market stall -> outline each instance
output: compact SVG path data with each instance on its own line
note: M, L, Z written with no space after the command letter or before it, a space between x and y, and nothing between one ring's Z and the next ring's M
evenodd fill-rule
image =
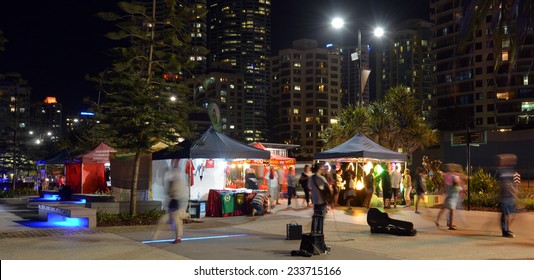
M359 175L357 178L357 198L362 196L363 182L364 167L379 173L384 171L375 164L383 162L391 162L395 164L399 164L402 162L406 162L407 158L406 154L399 153L388 149L376 143L360 132L350 139L343 143L331 149L314 154L314 160L341 163L346 163L346 166L354 165L354 172ZM343 188L340 193L338 202L341 206L345 204L343 197ZM362 201L361 199L357 199L357 201Z
M71 187L74 193L90 194L99 191L105 191L107 187L105 175L106 175L106 165L110 164L109 154L117 151L104 143L100 143L96 148L89 152L70 161L65 165L66 175L65 185Z
M295 171L296 165L296 159L279 155L270 151L270 157L268 161L259 162L251 161L249 162L251 166L257 170L258 177L258 181L259 189L266 190L268 189L269 181L269 172L271 165L274 171L284 178L288 175L288 168L292 166ZM265 146L262 143L256 142L250 145L259 149L267 150ZM281 192L283 193L287 192L287 183L284 183Z
M246 145L228 137L212 128L210 128L196 142L181 143L179 147L172 152L169 148L153 154L152 159L152 199L157 200L166 201L166 196L165 192L168 181L168 174L172 167L172 160L179 160L180 173L188 177L187 181L190 186L190 200L201 201L207 201L206 210L206 215L219 216L224 215L221 211L220 200L210 199L211 190L224 190L228 193L252 193L243 188L231 189L226 187L228 182L227 177L231 162L236 159L242 161L249 159L255 159L262 160L270 158L269 152ZM235 202L236 196L230 197ZM236 209L235 214L239 213Z
M67 150L63 150L47 159L37 161L37 167L38 171L37 180L37 185L38 189L43 191L50 190L57 190L58 186L58 182L60 177L65 175L65 164L70 161L71 156L71 152Z

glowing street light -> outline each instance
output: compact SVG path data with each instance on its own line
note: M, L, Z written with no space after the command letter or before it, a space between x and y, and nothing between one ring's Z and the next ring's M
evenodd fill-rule
M358 78L359 82L358 95L358 106L363 106L363 92L364 86L362 86L362 69L361 60L362 56L361 37L361 31L358 27L358 45L357 50L355 56L352 56L352 60L358 60ZM336 29L340 29L344 27L345 23L343 19L339 17L335 17L331 22L331 25ZM378 27L374 29L373 33L375 37L382 37L384 34L384 28ZM350 85L349 88L350 91ZM349 95L350 97L350 92Z

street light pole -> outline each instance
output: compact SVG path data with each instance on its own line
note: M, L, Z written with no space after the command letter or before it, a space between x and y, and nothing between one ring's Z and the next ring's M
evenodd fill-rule
M358 77L358 106L361 107L363 106L363 97L362 76L361 70L362 62L361 64L362 59L362 55L361 38L361 31L359 27L358 30Z
M357 33L358 39L358 44L357 49L355 54L358 56L354 59L358 59L358 67L357 71L358 71L357 77L358 81L357 86L358 86L357 93L358 106L361 107L364 105L363 95L364 89L364 84L362 80L362 37L361 30L362 29L358 28L358 35ZM345 23L343 19L337 17L333 19L331 23L334 28L339 29L343 27ZM384 30L378 26L373 32L375 37L380 37L384 34ZM349 101L350 99L350 59L349 61L349 76L348 89ZM366 79L365 84L367 83L367 79L368 75L366 73ZM349 56L353 56L350 53Z

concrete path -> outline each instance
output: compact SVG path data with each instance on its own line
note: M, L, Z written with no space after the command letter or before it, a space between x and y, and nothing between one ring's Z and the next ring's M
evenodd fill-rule
M310 232L312 209L303 207L288 209L280 205L275 209L274 213L259 217L244 216L219 218L208 217L201 219L202 223L186 224L184 237L191 239L175 245L167 242L144 244L151 236L155 226L116 227L91 229L83 228L28 228L26 221L35 215L35 210L26 210L23 202L0 202L0 260L160 260L265 260L308 259L290 256L291 250L299 250L300 240L285 240L287 224L293 222L302 225L304 232ZM333 252L311 257L315 260L393 260L397 259L414 260L449 260L534 259L534 212L516 214L513 226L516 238L501 238L498 221L500 212L458 211L456 217L457 231L451 231L443 227L437 228L434 222L438 209L424 209L422 214L415 214L413 209L406 208L388 209L388 214L393 218L413 222L418 232L417 236L409 237L370 233L366 220L366 209L339 207L328 212L325 222L325 240ZM171 238L172 232L161 233L161 238Z

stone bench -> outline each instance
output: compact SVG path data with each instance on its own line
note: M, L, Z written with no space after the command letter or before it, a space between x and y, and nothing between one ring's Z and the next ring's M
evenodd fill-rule
M39 214L39 219L42 220L52 222L65 221L69 218L81 219L79 225L84 227L95 228L96 226L96 210L94 209L86 208L81 205L69 204L39 204L38 208Z

